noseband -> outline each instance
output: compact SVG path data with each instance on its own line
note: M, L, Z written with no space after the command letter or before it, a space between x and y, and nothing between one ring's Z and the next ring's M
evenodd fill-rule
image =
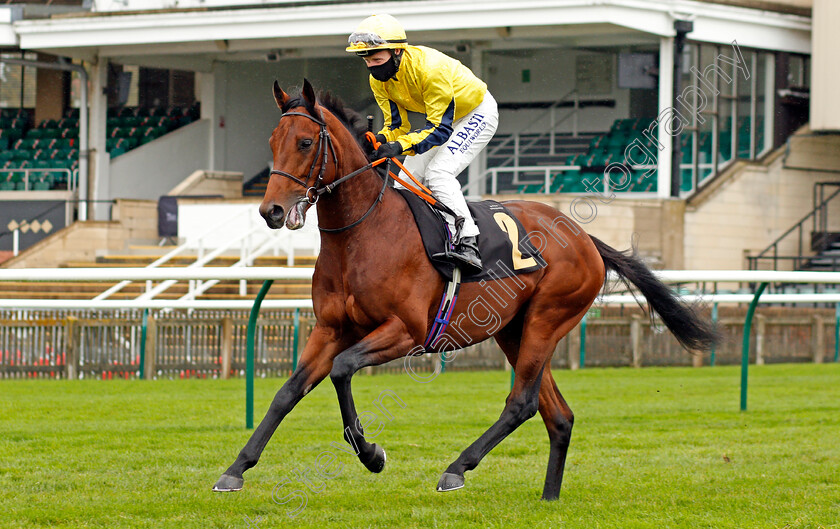
M270 171L271 176L275 174L289 179L306 189L305 196L301 201L305 200L310 204L316 204L322 194L331 192L340 184L378 165L381 161L371 163L336 180L330 184L323 184L323 177L328 161L328 153L332 154L333 161L337 174L338 170L338 162L334 147L321 111L321 120L309 114L300 112L286 112L280 117L293 116L303 116L315 122L320 127L318 147L307 177L305 181L289 173L274 169ZM386 176L382 187L376 199L368 210L362 217L350 224L341 228L323 228L319 225L319 230L325 232L340 232L352 228L366 219L381 200L390 177L390 158L386 163ZM322 157L320 169L313 184L309 185L314 173L318 159Z

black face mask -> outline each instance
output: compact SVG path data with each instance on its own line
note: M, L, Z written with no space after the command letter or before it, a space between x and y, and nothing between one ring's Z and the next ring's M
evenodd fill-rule
M368 66L370 74L377 80L381 82L386 82L395 76L398 70L398 67L392 54L390 59L386 62L376 66Z

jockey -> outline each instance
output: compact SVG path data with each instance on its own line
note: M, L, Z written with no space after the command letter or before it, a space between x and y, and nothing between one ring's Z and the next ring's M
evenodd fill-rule
M366 18L349 37L346 51L362 56L370 72L370 84L377 103L384 115L384 127L375 137L381 144L375 154L376 159L406 154L405 167L431 190L435 197L464 219L462 225L456 227L455 220L446 215L455 245L454 253L447 255L473 272L482 270L477 241L479 231L467 207L457 177L483 149L492 138L498 125L497 103L487 89L487 85L460 62L432 48L408 45L404 28L391 15L381 14ZM426 120L423 128L412 132L406 111L425 114Z

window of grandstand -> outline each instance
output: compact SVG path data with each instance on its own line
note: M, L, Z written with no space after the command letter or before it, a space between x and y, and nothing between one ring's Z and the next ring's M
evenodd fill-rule
M785 84L791 87L807 85L808 57L784 54L703 43L688 43L686 49L682 70L682 93L695 89L700 97L689 96L685 102L688 108L697 111L687 112L690 124L681 135L681 191L690 191L737 159L757 159L774 147L774 137L778 138L781 128L785 139L798 124L794 116L782 124L774 107L773 90L783 90ZM737 61L735 55L739 52L743 55Z
M123 73L130 75L130 79L125 106L134 107L139 106L139 89L140 67L128 65L123 67Z
M37 78L37 69L33 67L25 67L3 63L0 63L0 108L33 108L35 104L35 98ZM22 58L32 60L37 60L37 55L33 53L4 53L0 56L10 58Z

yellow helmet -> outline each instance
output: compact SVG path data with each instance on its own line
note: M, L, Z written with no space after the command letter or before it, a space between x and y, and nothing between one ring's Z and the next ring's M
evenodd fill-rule
M403 48L407 48L407 40L405 32L400 23L393 16L386 14L380 14L371 16L362 21L348 39L349 44L345 51L362 56L368 55L379 50Z

